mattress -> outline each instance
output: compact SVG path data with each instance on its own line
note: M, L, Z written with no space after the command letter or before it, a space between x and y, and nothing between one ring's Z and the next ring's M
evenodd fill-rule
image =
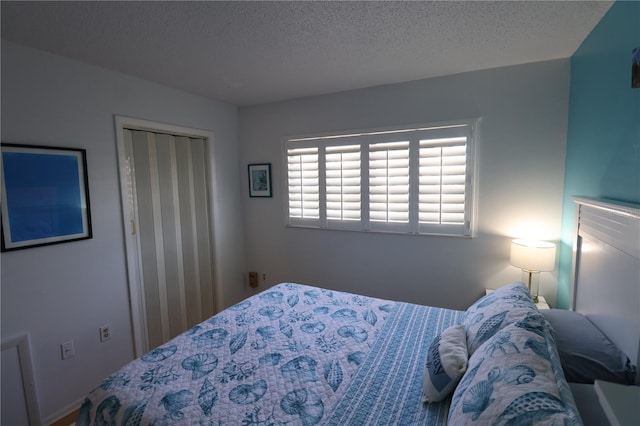
M283 283L234 305L130 363L104 380L82 403L77 425L100 424L182 424L227 425L404 424L418 425L445 424L450 400L432 404L421 403L423 369L428 347L435 336L447 327L461 322L464 312L386 300L292 283Z

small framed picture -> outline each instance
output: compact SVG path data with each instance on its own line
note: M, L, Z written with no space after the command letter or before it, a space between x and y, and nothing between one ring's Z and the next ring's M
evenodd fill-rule
M3 144L1 146L2 167L1 208L1 251L8 251L92 238L92 233L87 172L86 151L82 149L27 145Z
M265 163L261 164L248 164L249 192L250 197L272 197L271 180L271 163Z

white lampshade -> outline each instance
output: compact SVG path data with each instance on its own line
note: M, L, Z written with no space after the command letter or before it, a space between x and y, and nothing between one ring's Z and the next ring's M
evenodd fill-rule
M524 270L533 272L548 271L553 271L555 266L556 248L555 244L543 241L516 239L512 241L511 248L510 263L515 266Z

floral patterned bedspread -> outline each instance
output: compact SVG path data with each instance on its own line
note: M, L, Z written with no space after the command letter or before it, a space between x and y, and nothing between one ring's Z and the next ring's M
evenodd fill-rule
M127 365L104 380L83 402L77 422L78 426L91 424L162 425L183 424L222 425L314 425L329 417L331 409L342 396L359 366L366 359L386 320L398 307L400 303L347 293L284 282L225 310Z

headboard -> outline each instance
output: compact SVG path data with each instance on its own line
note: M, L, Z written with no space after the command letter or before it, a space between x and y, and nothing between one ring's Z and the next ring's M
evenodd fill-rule
M577 227L574 245L571 308L585 315L621 349L625 352L635 365L640 365L640 205L609 200L578 197L574 197L577 207Z

